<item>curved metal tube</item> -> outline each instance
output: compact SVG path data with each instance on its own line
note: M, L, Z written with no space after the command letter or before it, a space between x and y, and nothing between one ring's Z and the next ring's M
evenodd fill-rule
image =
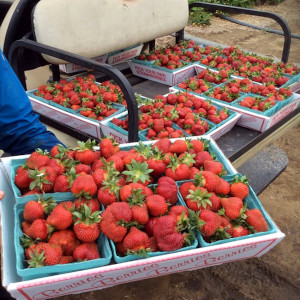
M277 14L269 12L252 9L246 8L229 6L227 5L215 4L204 2L194 2L189 5L190 10L195 7L200 7L210 11L214 11L218 10L223 12L243 14L252 15L263 17L270 18L276 21L281 27L283 31L284 35L284 44L282 56L282 61L286 63L288 60L290 50L291 42L291 32L289 27L286 21L282 17Z
M102 64L88 58L52 47L27 39L20 39L13 43L9 51L8 60L26 90L26 85L24 71L20 66L22 63L19 58L25 48L37 52L42 53L67 61L95 71L103 73L113 79L120 87L123 92L127 104L128 114L128 142L136 142L139 140L138 133L138 105L132 88L126 77L117 69L107 64Z

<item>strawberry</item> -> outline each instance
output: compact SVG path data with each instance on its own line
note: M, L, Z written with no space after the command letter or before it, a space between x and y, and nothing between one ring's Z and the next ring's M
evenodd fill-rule
M235 197L237 197L243 200L244 199L249 195L249 183L247 178L245 175L239 178L239 177L240 176L236 175L233 181L230 186L230 194Z
M196 155L194 159L195 159L195 166L199 168L203 166L205 161L210 160L210 161L214 159L212 158L211 154L207 151L204 151L196 153Z
M220 216L216 213L209 210L203 209L200 213L198 218L204 222L205 222L201 227L201 234L205 237L209 237L215 234L216 230L220 227L221 223L221 220Z
M170 158L170 163L167 167L165 173L166 176L170 177L176 181L184 180L188 180L190 176L190 169L188 165L184 163L180 163L182 162L178 159L176 154L174 154L174 156Z
M95 154L93 150L93 146L95 146L96 142L89 139L87 142L82 142L78 141L78 147L75 148L76 152L75 153L75 159L79 161L83 164L90 165L95 159Z
M27 166L25 165L23 166L19 166L16 171L16 175L15 176L14 181L16 185L19 189L29 189L30 184L33 180L33 178L30 178L29 175L29 170Z
M253 227L256 232L261 232L268 231L268 225L263 215L259 209L247 209L245 213L246 217L246 221L249 225Z
M49 243L42 242L37 245L37 246L33 248L33 250L29 252L30 260L29 258L28 263L29 267L34 267L49 266L58 264L62 256L62 251L61 246Z
M167 212L168 206L165 198L159 195L149 195L151 196L147 196L145 200L146 202L149 213L152 217L156 217L164 214Z
M117 142L112 138L102 138L99 145L100 147L100 151L102 157L106 158L106 159L115 154L119 151L119 147Z
M73 229L77 238L81 241L87 243L93 242L99 237L101 232L100 228L99 223L101 219L100 215L100 211L96 211L92 212L90 208L86 205L84 204L79 211L74 211L73 214L76 219L74 225L73 224Z
M50 232L46 222L44 219L37 218L39 219L36 219L30 224L26 227L25 226L27 225L23 224L23 232L27 235L33 239L38 239L42 241L46 241L48 238L49 232Z
M48 161L47 166L49 166L53 168L57 174L57 176L63 174L65 171L65 167L64 163L60 160L59 159L55 159L51 158L49 162Z
M184 219L188 218L189 214L188 208L186 206L180 205L175 205L170 208L169 215L173 215L176 216L177 221L180 221L183 216L183 220Z
M50 160L50 157L48 156L48 152L45 151L45 152L40 149L37 149L35 152L31 153L29 157L26 159L26 163L29 168L32 169L39 168L43 166L46 166Z
M184 153L188 150L187 143L183 140L177 140L170 146L169 151L169 152L179 154Z
M129 231L127 235L125 237L123 241L123 246L126 252L132 254L137 254L141 256L146 255L147 257L147 252L151 251L150 246L150 241L148 235L134 226L132 226Z
M224 179L220 177L217 185L214 190L215 193L221 195L223 195L224 196L229 194L230 190L230 184Z
M116 202L119 200L119 192L121 187L118 185L115 179L110 179L112 180L106 181L104 182L102 187L98 190L97 197L97 198L99 201L101 203L106 207L111 204L111 203Z
M167 138L163 138L165 139L162 139L158 141L153 144L153 148L156 148L164 154L168 153L169 151L170 145L171 147L171 141Z
M58 264L66 264L73 263L74 261L73 257L71 256L62 256L59 261Z
M135 160L132 160L131 163L126 165L127 170L123 171L122 174L126 175L126 181L128 182L132 182L137 183L135 182L146 184L144 183L149 183L150 179L150 178L149 174L154 170L150 169L149 170L148 164L145 162L139 162Z
M39 219L44 219L45 217L45 213L48 213L54 208L55 204L55 200L52 199L54 198L49 198L46 200L40 197L38 201L32 200L28 201L25 205L23 210L23 214L24 220L28 222L32 222L36 219L41 218Z
M112 163L111 167L118 171L118 172L122 172L124 169L124 163L122 158L117 155L114 155L110 156L107 160L108 164L109 162L113 162Z
M64 204L67 202L62 202L55 207L47 218L46 221L47 224L52 226L57 230L64 230L71 226L73 221L73 217L72 214L71 209L68 208L67 204Z
M88 243L83 243L79 245L74 249L73 256L74 260L79 262L81 261L85 261L97 259L101 257L99 251L98 246L95 242L92 242Z
M89 166L91 165L80 163L74 167L76 175L77 174L79 174L83 172L87 174L92 174L92 168Z
M144 229L147 234L149 237L153 236L153 228L155 223L157 219L157 217L150 217L148 221L145 225Z
M249 231L248 228L245 227L241 225L235 225L237 226L233 226L232 231L232 237L239 237L249 235Z
M101 216L100 227L101 231L110 239L115 242L119 242L123 240L127 232L127 228L124 226L132 220L132 212L128 203L124 202L114 202L105 209Z
M85 173L80 173L75 179L71 187L71 191L76 197L85 196L85 197L94 196L97 192L97 186L94 180L93 176Z
M213 173L218 175L222 174L223 170L223 166L221 162L213 160L205 160L203 166L205 171L209 171L213 172Z
M201 186L207 189L209 193L210 192L213 192L217 186L220 179L220 177L213 173L209 171L201 171L201 172L195 175L194 178L194 184L197 186Z
M158 178L157 187L157 194L165 198L167 202L171 204L172 205L176 203L178 199L178 193L177 195L178 189L176 183L172 178L165 176Z
M189 194L186 196L186 200L185 200L188 207L194 211L199 211L203 209L211 209L212 204L210 198L212 194L209 194L206 189L201 187L198 187L194 190L189 190Z
M236 219L241 215L243 206L243 202L240 198L236 197L229 197L227 198L221 198L221 203L223 208L222 212L228 219L232 220Z
M73 230L59 230L61 231L57 231L53 232L48 241L50 243L60 245L62 249L63 253L63 255L68 256L72 256L75 248L80 245L80 241L77 238Z
M35 188L39 189L44 192L51 192L53 188L55 181L57 177L57 174L53 168L49 166L43 166L38 169L32 170L30 171L29 176L34 179L33 180L30 184L30 190L37 189Z
M152 171L152 172L149 174L155 178L157 178L162 174L165 172L166 166L163 160L163 157L162 152L158 151L155 150L157 149L156 147L153 151L153 155L147 160L148 168L153 170Z
M97 198L86 199L82 197L80 198L75 199L74 203L76 211L77 210L79 210L82 206L86 205L91 209L91 213L92 212L99 210L100 210L100 203Z
M183 247L185 242L185 238L184 235L179 232L178 232L176 228L177 224L176 216L172 215L167 215L157 218L157 219L153 227L153 235L155 238L157 242L157 246L160 251L171 251L179 249Z

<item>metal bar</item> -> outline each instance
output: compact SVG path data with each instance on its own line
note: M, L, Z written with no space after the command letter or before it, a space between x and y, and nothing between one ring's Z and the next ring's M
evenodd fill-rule
M276 21L281 27L283 31L284 35L284 44L282 56L282 61L286 63L288 60L290 50L291 42L291 32L289 27L286 21L282 17L277 14L269 12L252 9L225 5L217 4L202 2L194 2L189 5L190 10L195 7L200 7L210 11L220 11L230 13L234 13L252 15L263 17L270 18Z
M155 42L156 44L155 40L151 40L149 43L149 51L151 51L155 50Z
M184 29L181 30L177 32L176 31L175 37L176 35L176 41L177 45L180 41L184 40Z
M92 69L98 72L104 73L114 80L120 87L124 95L127 104L128 114L128 127L128 142L135 142L139 140L138 133L138 108L136 99L132 88L126 77L117 69L107 64L102 64L95 61L91 59L80 56L76 54L65 51L26 39L22 39L14 42L11 47L9 51L8 59L12 67L16 73L18 77L20 76L19 72L22 71L24 74L24 70L19 70L18 66L20 61L18 61L20 50L25 48L37 52L46 54L72 63L79 65L88 69Z
M59 81L60 79L60 74L59 65L55 65L51 64L50 68L52 72L53 80L54 81Z

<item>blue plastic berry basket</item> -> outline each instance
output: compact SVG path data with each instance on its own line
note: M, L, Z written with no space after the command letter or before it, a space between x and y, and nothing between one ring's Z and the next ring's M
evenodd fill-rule
M28 280L33 279L66 273L94 268L107 265L109 264L112 258L112 254L107 237L105 235L101 234L97 241L99 251L101 258L87 261L69 263L67 264L59 264L51 266L47 266L36 268L28 268L25 259L24 250L20 243L20 239L23 235L22 228L23 214L24 204L15 204L14 209L15 218L14 237L14 243L16 255L16 266L17 274L22 277L22 280ZM56 202L62 202L61 200Z

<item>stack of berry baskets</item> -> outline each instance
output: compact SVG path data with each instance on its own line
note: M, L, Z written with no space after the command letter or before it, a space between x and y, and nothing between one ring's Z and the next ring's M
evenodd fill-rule
M31 98L33 98L65 111L93 120L101 121L110 116L118 114L124 111L126 106L126 102L122 92L118 85L107 81L100 84L96 82L95 77L91 74L84 76L78 76L67 79L63 79L58 82L49 83L46 85L42 85L35 89L27 92L27 95Z
M237 173L213 140L206 138L201 139L193 138L172 140L166 139L149 142L119 145L111 138L103 138L98 145L95 141L79 142L76 148L63 148L57 144L49 153L36 150L17 166L15 174L11 179L21 196L30 195L34 198L22 203L17 203L15 207L15 240L18 274L27 279L77 270L87 267L91 268L109 263L110 255L107 248L106 237L114 242L114 257L121 262L133 259L144 258L147 253L152 256L169 253L173 251L183 251L198 247L194 228L190 226L189 214L178 200L177 181L193 179L196 174L200 173L203 163L202 154L205 153L206 160L218 162L222 164L222 175ZM64 257L62 261L43 258L42 252L48 253L48 243L63 246L60 242L51 240L61 231L67 231L81 241L79 246L86 242L75 228L84 220L89 220L90 229L99 229L103 236L91 234L85 234L86 237L92 235L98 244L99 257L91 261L84 255L85 262L78 262L77 258ZM147 219L160 219L155 230L155 225L141 220L146 207ZM44 266L40 268L29 268L25 258L35 258L29 265L33 267L40 263ZM31 214L35 211L39 212L38 220L27 217L26 209ZM170 234L176 236L172 243L164 246L163 238L171 238ZM146 237L145 227L153 226L153 235ZM166 229L173 227L173 232L167 231L162 237L161 225ZM132 235L141 237L147 244L132 239ZM51 196L53 192L61 195L59 200ZM60 258L68 255L62 255L62 249L58 249ZM26 249L25 253L20 243L21 236L23 245ZM178 223L178 231L174 232L174 226ZM39 206L38 210L33 210L33 206ZM51 208L54 199L57 203ZM11 159L11 166L16 164ZM63 262L67 265L61 268ZM103 206L102 213L99 206ZM29 240L25 239L29 235Z
M236 122L238 118L238 114L232 110L223 107L219 105L212 104L210 100L198 97L190 93L181 91L162 95L156 95L153 100L143 104L139 108L139 135L141 140L152 140L164 138L173 138L208 135L213 133L221 126L226 123ZM125 112L114 118L110 118L107 123L109 127L122 134L124 137L128 135L128 114Z

